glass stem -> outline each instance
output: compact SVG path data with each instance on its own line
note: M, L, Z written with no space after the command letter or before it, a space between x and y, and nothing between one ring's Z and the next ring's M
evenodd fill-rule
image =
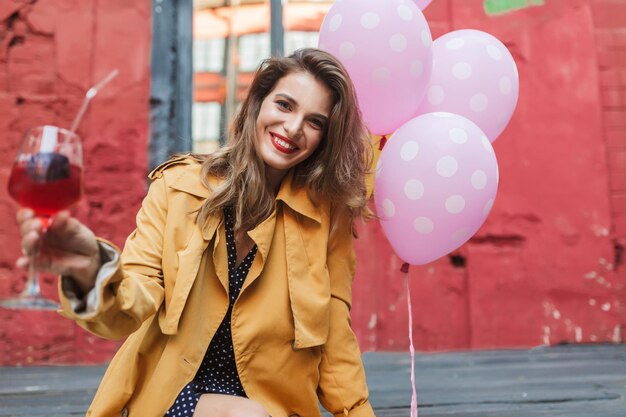
M27 279L24 290L21 295L23 297L34 298L38 299L42 297L39 282L39 274L36 268L37 259L39 255L41 243L45 237L50 218L46 216L38 217L38 218L42 225L41 238L34 250L31 261L29 265Z
M39 281L39 275L36 269L35 265L39 250L38 251L38 247L32 257L32 260L29 266L26 284L22 294L23 297L34 298L40 298L41 296Z

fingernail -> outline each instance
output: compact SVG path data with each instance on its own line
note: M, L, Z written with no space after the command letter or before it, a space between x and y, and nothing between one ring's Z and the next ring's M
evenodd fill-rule
M25 256L17 259L16 264L17 267L21 268L25 268L28 264L28 258Z

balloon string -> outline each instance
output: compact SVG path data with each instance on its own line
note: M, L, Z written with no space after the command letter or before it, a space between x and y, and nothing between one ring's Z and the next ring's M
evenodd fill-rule
M410 417L418 417L417 399L415 381L415 351L413 342L412 321L412 305L411 301L409 280L408 269L408 264L405 263L403 266L406 265L407 267L405 272L405 276L407 295L408 314L409 322L409 339L410 343L411 365L411 383L412 389L411 408L411 412Z
M383 150L384 147L387 141L387 137L384 135L383 135L380 140L379 145L379 150Z

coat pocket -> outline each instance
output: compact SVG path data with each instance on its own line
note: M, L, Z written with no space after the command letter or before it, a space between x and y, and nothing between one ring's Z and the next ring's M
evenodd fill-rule
M161 330L164 334L173 335L177 334L179 320L196 277L205 251L209 242L204 239L199 228L195 228L191 239L185 249L176 253L178 265L176 275L173 279L166 277L166 285L174 285L171 290L169 299L166 297L165 307L159 312L159 322Z

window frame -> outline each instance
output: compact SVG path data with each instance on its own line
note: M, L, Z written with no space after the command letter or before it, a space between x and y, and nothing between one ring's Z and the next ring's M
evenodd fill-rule
M148 148L148 168L151 170L169 158L172 154L182 152L191 152L193 148L192 125L193 91L193 24L194 0L152 0L152 40L150 110L150 128ZM284 55L284 30L282 21L283 11L281 0L270 0L271 20L271 51L273 55ZM232 0L223 0L225 4L230 4Z

